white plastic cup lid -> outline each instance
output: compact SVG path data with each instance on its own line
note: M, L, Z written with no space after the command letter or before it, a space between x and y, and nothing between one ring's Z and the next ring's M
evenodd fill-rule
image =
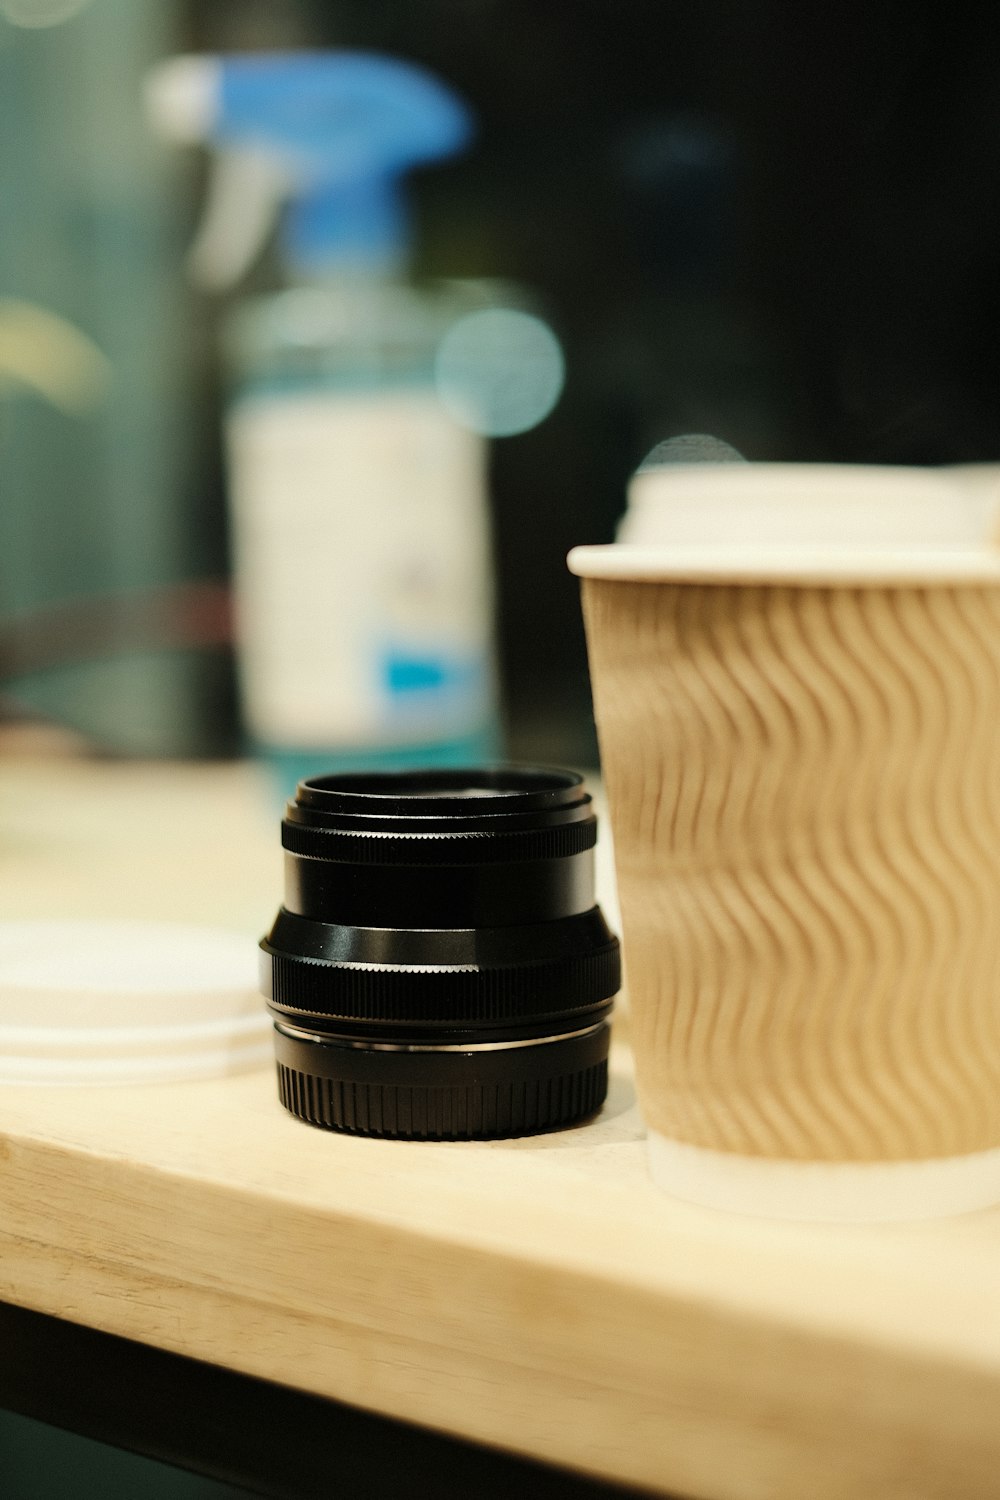
M272 1058L271 1025L257 986L257 953L252 939L228 931L167 923L87 921L28 921L0 924L0 1084L96 1084L177 1080L221 1075L267 1064Z
M569 561L571 571L586 577L708 581L775 581L793 583L914 583L999 581L1000 551L996 546L1000 501L993 487L963 482L957 471L878 466L730 463L668 464L639 471L630 484L628 509L612 546L574 548Z
M809 464L744 463L676 465L640 470L629 483L629 507L618 531L620 542L716 547L723 545L798 547L817 546L907 549L976 546L992 539L1000 503L989 487L963 483L956 470L907 467Z

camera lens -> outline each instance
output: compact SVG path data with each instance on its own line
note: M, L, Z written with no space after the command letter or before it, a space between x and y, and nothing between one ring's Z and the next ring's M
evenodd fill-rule
M370 1135L444 1140L510 1136L558 1128L595 1112L607 1094L608 1015L620 982L619 946L594 901L593 853L598 828L584 780L574 772L534 767L325 775L302 782L281 826L285 860L285 903L262 945L262 986L273 1016L280 1099L295 1116L317 1125Z

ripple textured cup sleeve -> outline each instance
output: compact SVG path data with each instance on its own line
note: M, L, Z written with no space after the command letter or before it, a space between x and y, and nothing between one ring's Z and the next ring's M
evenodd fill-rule
M653 1135L682 1147L685 1196L697 1196L697 1152L722 1153L726 1162L839 1165L945 1162L988 1154L992 1176L986 1202L1000 1196L1000 854L1000 587L994 584L844 586L724 585L589 577L583 591L595 705L615 843L640 1099ZM981 1181L968 1203L984 1201Z

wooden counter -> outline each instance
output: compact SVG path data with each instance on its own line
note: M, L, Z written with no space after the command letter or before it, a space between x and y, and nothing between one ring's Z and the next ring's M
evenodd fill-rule
M1000 1211L926 1225L864 1229L784 1225L720 1216L669 1200L648 1183L626 1049L618 1048L609 1105L595 1124L555 1135L488 1144L408 1144L334 1136L296 1122L279 1108L270 1070L216 1082L132 1089L0 1089L0 1299L600 1476L715 1500L884 1500L998 1495L1000 1483ZM281 896L276 814L252 769L0 765L0 906L5 916L139 916L224 923L257 934Z

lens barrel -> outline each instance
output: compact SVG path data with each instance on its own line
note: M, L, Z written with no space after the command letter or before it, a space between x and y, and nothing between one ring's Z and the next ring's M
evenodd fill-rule
M607 1095L608 1015L620 984L619 946L594 901L593 853L598 827L583 779L575 772L524 767L325 775L302 782L281 826L285 860L285 903L262 945L262 988L274 1019L279 1096L291 1114L316 1125L369 1135L446 1140L511 1136L559 1128L595 1112Z

